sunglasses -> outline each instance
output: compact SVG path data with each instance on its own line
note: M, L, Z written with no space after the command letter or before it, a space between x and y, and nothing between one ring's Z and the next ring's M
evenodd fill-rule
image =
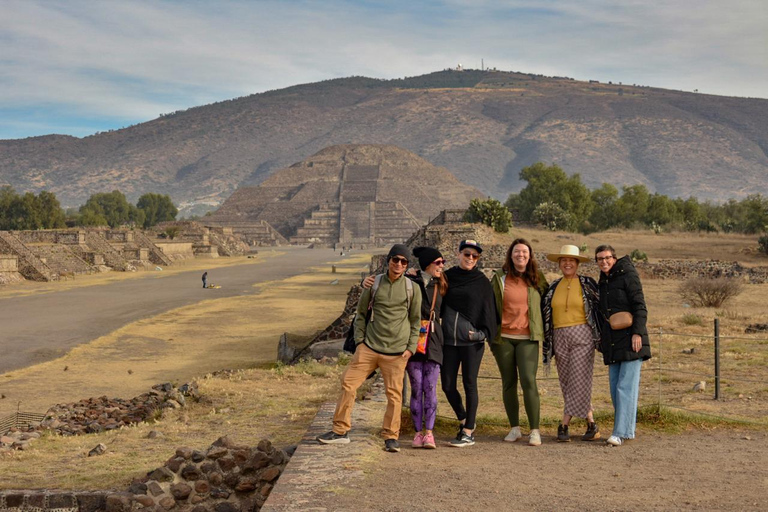
M439 266L441 266L445 265L446 261L445 259L437 259L439 260L435 260L432 264Z
M479 259L480 255L476 253L468 252L462 252L462 255L467 258L476 259L474 260Z
M395 264L399 264L402 265L407 266L408 262L409 261L405 258L399 257L394 257L389 260Z

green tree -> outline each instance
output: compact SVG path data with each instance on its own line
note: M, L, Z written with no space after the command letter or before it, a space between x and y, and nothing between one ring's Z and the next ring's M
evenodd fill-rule
M137 208L144 212L145 218L143 224L143 228L149 228L161 222L175 220L178 210L173 203L169 195L164 195L152 193L146 193L140 197L137 203Z
M666 226L680 222L681 216L674 201L665 195L655 193L650 196L647 211L644 220L645 224L650 225Z
M644 185L639 184L631 186L622 186L622 196L616 202L616 224L626 228L630 228L635 224L642 221L647 213L650 202L650 193Z
M512 224L511 213L499 200L490 198L486 200L476 199L472 199L465 215L465 220L469 222L480 222L491 227L498 232L504 233L508 232Z
M65 215L57 198L53 193L46 191L42 191L38 194L37 203L43 229L53 229L65 227Z
M572 231L581 228L588 219L593 207L590 190L581 182L580 174L574 174L570 177L558 166L554 164L547 167L542 161L520 170L520 179L528 183L516 199L509 198L507 203L514 202L519 209L521 218L525 220L533 220L533 212L540 204L549 202L557 204L569 215L568 225L563 227Z
M610 228L617 224L616 211L616 203L619 197L617 188L613 184L603 183L601 187L591 192L591 199L594 206L589 218L589 222L593 230L602 231Z
M751 234L763 232L768 230L768 198L764 198L761 194L753 194L746 197L742 202L745 216L743 228L743 232Z
M113 228L126 224L140 224L144 222L144 214L128 202L124 194L117 190L110 193L97 193L92 195L80 209L81 217L80 221L82 225L104 225L102 222Z

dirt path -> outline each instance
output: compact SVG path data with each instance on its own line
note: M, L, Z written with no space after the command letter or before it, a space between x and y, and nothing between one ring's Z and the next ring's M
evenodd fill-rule
M126 324L176 308L209 299L255 294L254 284L287 278L305 272L308 267L323 262L336 262L341 260L340 254L329 249L311 249L286 247L261 250L257 260L240 265L217 268L209 273L209 283L221 285L219 289L203 289L199 270L164 275L160 273L136 276L138 278L29 296L0 298L0 350L0 374L59 357L75 346L88 342L115 330Z
M479 438L476 446L458 449L445 446L446 438L436 451L415 450L405 445L400 454L381 454L363 470L366 476L345 483L339 482L340 489L320 499L329 510L377 510L381 511L446 510L720 510L765 510L768 491L768 450L766 433L723 431L709 433L698 431L679 435L665 434L646 434L619 448L608 447L602 442L589 443L578 441L557 444L550 435L545 437L543 446L536 448L519 443L505 443L497 438Z

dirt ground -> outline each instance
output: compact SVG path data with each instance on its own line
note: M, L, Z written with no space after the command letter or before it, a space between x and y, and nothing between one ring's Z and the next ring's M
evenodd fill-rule
M695 431L677 435L649 433L616 448L597 442L587 443L575 439L569 443L559 443L550 435L544 437L542 447L530 447L522 443L505 443L499 438L478 437L476 445L460 449L448 447L444 437L436 450L412 449L404 436L401 440L404 449L398 454L381 453L362 468L365 476L344 482L327 495L317 497L330 510L376 510L380 511L447 510L469 509L490 511L505 510L765 510L768 490L768 449L766 432L720 430L709 432Z

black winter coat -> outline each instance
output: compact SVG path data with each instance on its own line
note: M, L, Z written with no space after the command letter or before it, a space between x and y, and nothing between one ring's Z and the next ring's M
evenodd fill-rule
M601 339L603 358L606 365L639 359L646 360L651 358L650 344L646 326L647 318L647 310L643 292L638 274L628 255L624 256L615 263L607 275L601 271L599 281L599 296L603 327L601 331ZM619 330L612 330L607 319L613 314L618 312L630 312L633 316L633 325L628 328ZM633 352L631 344L632 334L639 334L642 339L642 349L638 352Z
M442 297L438 289L436 296L434 312L435 318L434 328L430 333L427 345L427 354L414 353L410 359L413 361L421 361L430 360L442 365L443 355L443 334L440 321L440 316ZM421 291L422 295L421 316L421 320L428 320L430 315L431 302L433 297L435 288L438 284L436 279L431 279L427 286L424 285L423 272L419 271L417 276L411 278Z

